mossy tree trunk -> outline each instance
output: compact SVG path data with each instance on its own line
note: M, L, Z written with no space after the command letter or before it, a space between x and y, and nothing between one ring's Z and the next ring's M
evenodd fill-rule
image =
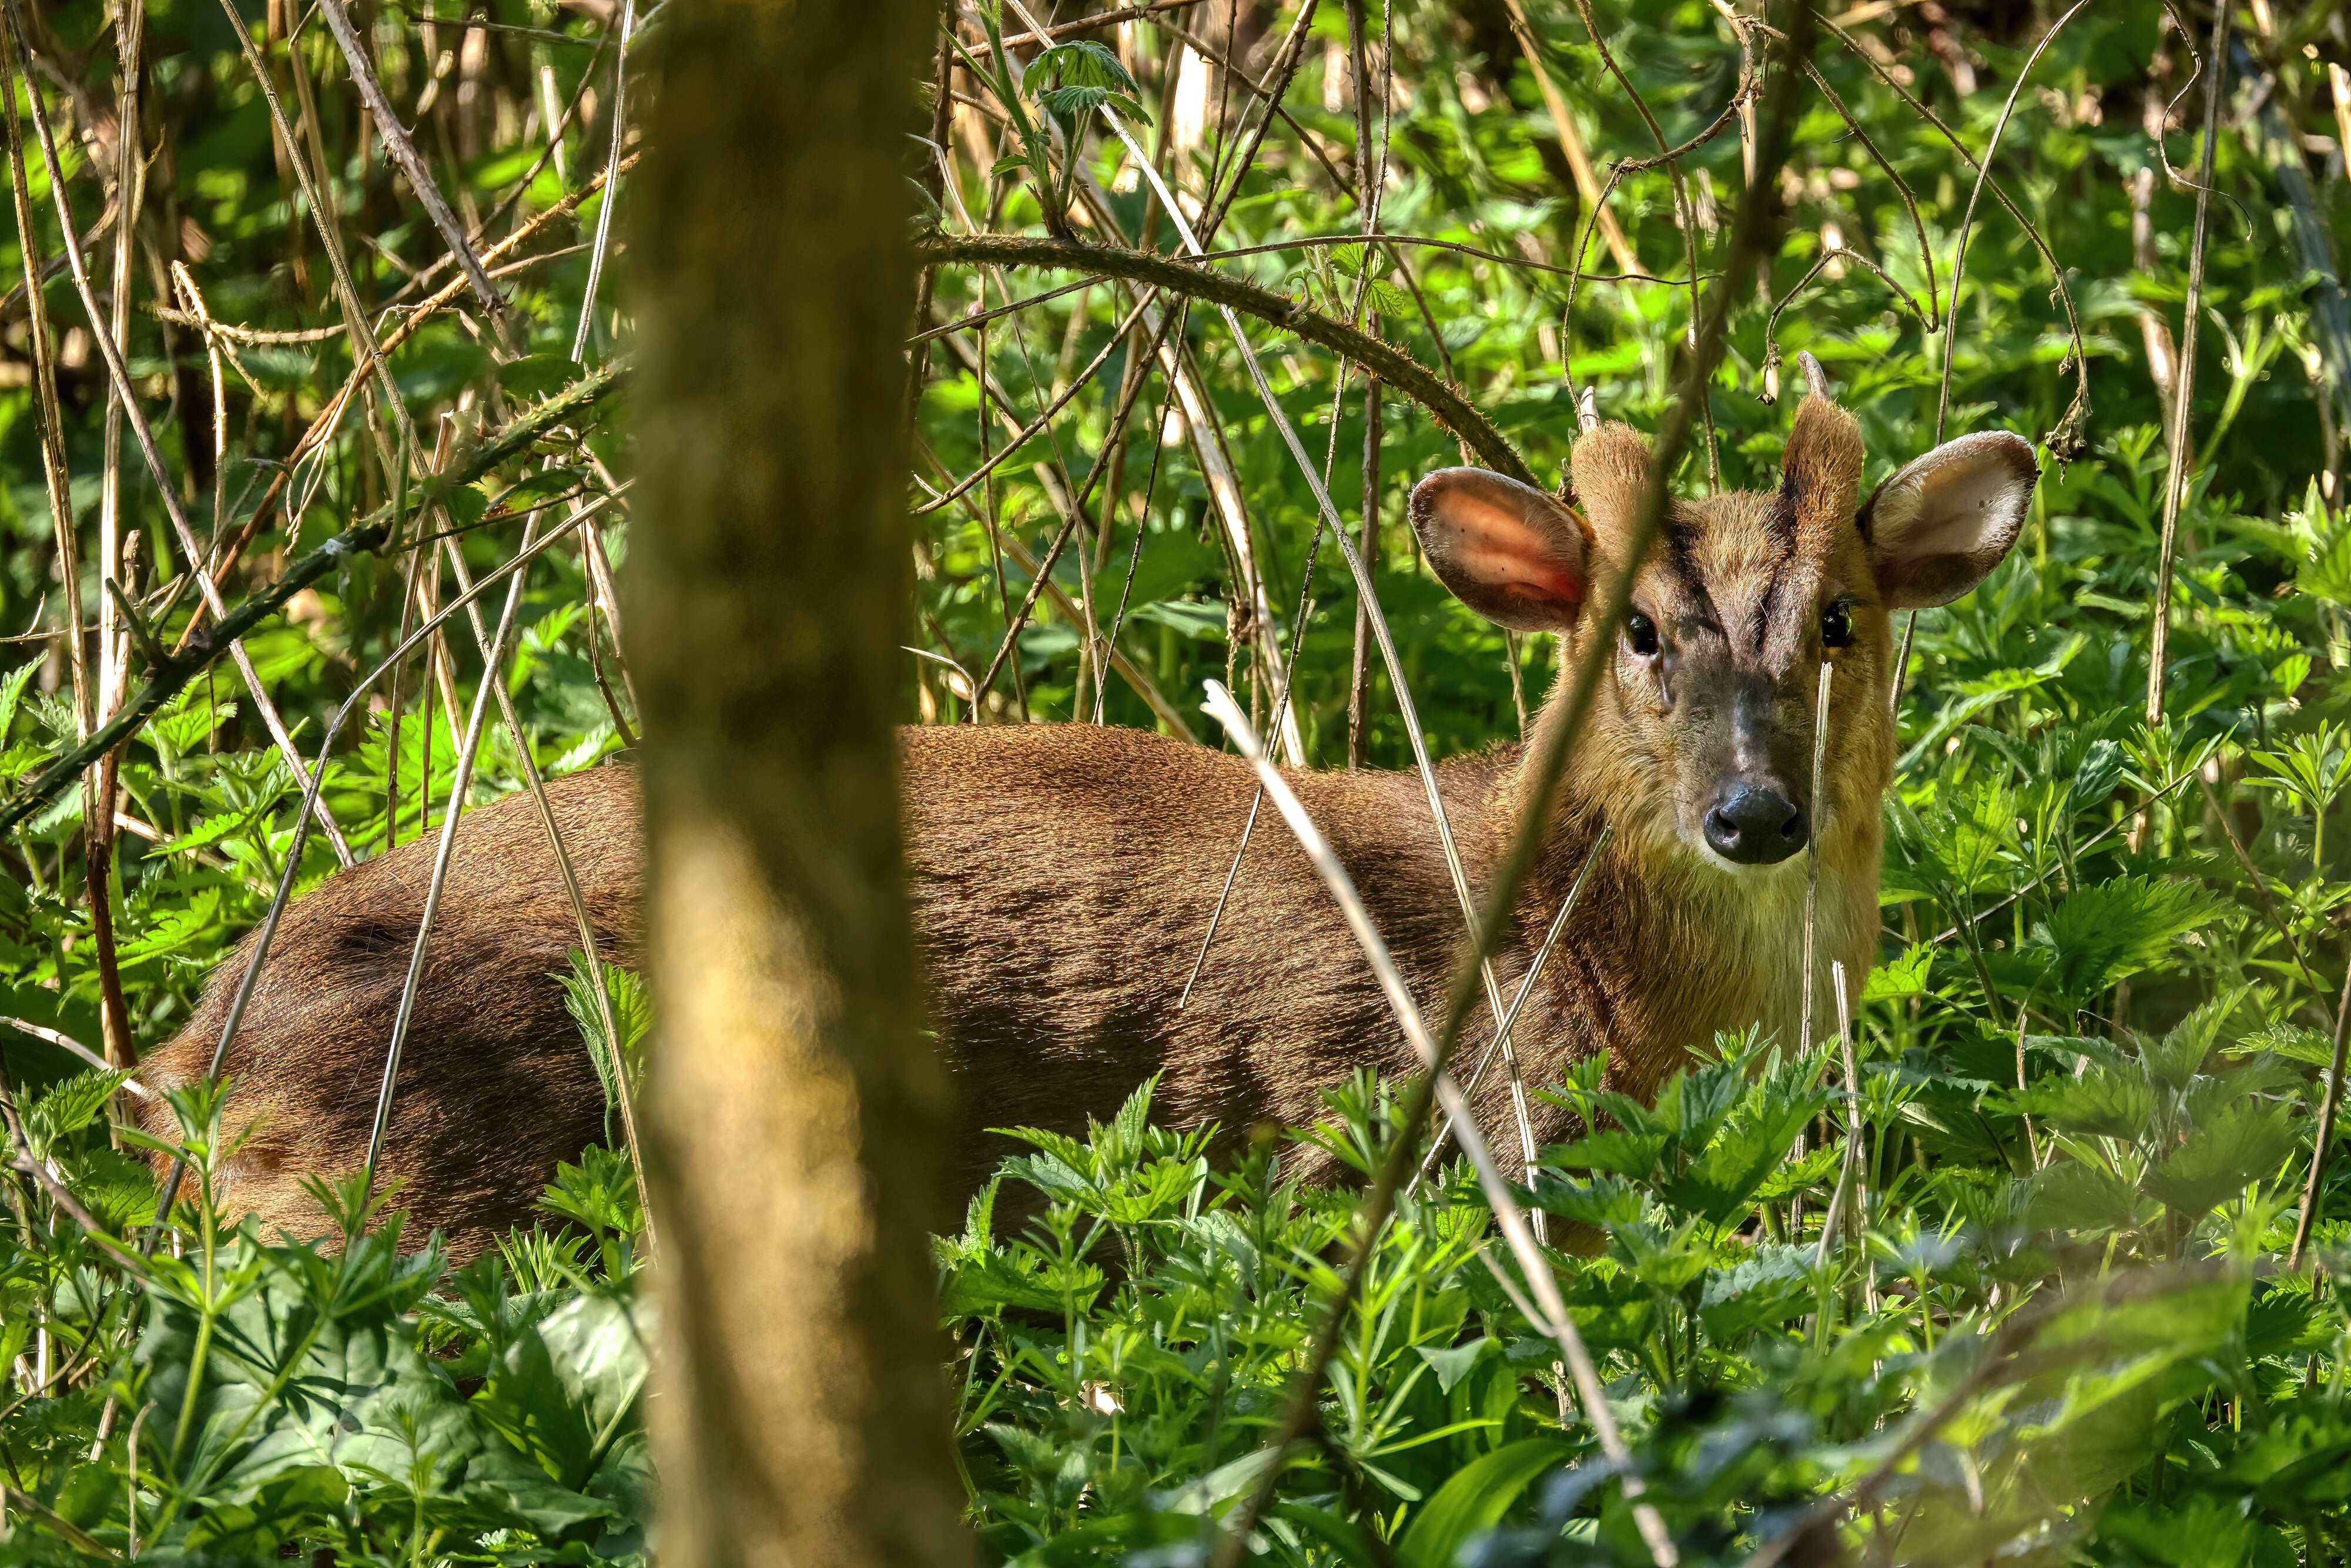
M633 214L643 371L635 411L642 488L628 582L630 655L645 709L643 767L651 862L649 964L663 1009L648 1099L664 1342L653 1418L664 1486L663 1555L669 1563L952 1564L964 1559L926 1233L942 1220L948 1108L945 1078L926 1042L902 867L893 728L909 568L903 343L914 297L907 132L921 129L915 89L935 11L923 0L677 0L658 45L648 157Z

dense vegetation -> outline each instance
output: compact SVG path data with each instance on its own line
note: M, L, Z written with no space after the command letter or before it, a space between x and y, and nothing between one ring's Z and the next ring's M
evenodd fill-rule
M1729 111L1771 44L1753 6L1196 3L1073 37L1049 55L1017 8L961 7L950 96L913 178L947 233L1182 245L1113 117L1152 159L1218 267L1376 331L1456 385L1546 483L1575 430L1573 388L1652 428L1704 289L1732 290L1726 347L1682 483L1771 483L1808 349L1869 442L1872 484L1943 434L2010 428L2038 441L2044 473L2025 540L1980 591L1918 619L1901 699L1880 962L1840 1040L1722 1040L1652 1107L1582 1071L1544 1091L1594 1130L1547 1153L1525 1198L1590 1244L1551 1260L1629 1448L1604 1453L1464 1166L1401 1197L1352 1290L1358 1187L1300 1188L1290 1144L1207 1158L1202 1134L1154 1128L1147 1091L1086 1140L1034 1139L998 1183L1026 1228L991 1224L997 1188L936 1244L971 1518L991 1561L2320 1563L2351 1553L2351 1326L2330 1271L2351 1239L2351 1180L2325 1160L2322 1103L2341 1067L2351 530L2341 435L2351 426L2341 6L2240 8L2216 133L2209 8L1855 6L1821 32L1815 78L1766 75L1756 113L1800 115L1767 261L1723 277L1752 131ZM455 1272L347 1172L319 1173L349 1243L319 1250L237 1230L212 1202L211 1170L236 1140L234 1092L178 1101L191 1176L160 1231L148 1150L120 1111L217 960L263 916L297 851L300 776L328 748L324 802L358 857L634 743L608 559L626 574L627 222L603 223L604 172L629 154L622 56L659 49L664 8L518 0L351 5L356 44L510 308L469 289L329 26L342 11L10 0L11 224L0 304L0 810L138 691L201 613L193 556L231 601L328 566L0 843L0 1045L10 1166L0 1180L0 1560L232 1560L331 1549L344 1562L641 1562L656 1527L641 1413L646 1246L624 1135L566 1168L544 1225ZM1352 586L1268 397L1353 530L1362 518L1367 420L1361 382L1298 333L1245 319L1266 395L1217 313L1061 270L952 266L925 282L904 718L1101 720L1205 733L1196 694L1214 676L1249 697L1262 725L1293 667L1298 752L1343 766L1357 666L1369 761L1410 765ZM1380 602L1439 755L1514 739L1556 673L1454 603L1416 560L1400 505L1416 473L1461 459L1425 409L1384 396L1373 494ZM1367 1177L1384 1159L1406 1086L1359 1082L1301 1134ZM583 1048L611 1081L639 1052L645 1001L628 975L573 977ZM533 559L495 662L513 709L476 700L505 588L391 662L422 616L566 528ZM1302 1363L1328 1349L1305 1440L1276 1449ZM299 838L297 886L337 866L327 840ZM2159 717L2146 717L2150 647L2168 616ZM2175 528L2166 410L2183 387Z

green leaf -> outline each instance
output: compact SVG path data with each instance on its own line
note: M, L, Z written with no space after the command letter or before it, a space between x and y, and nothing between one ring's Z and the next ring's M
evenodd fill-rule
M1101 109L1108 103L1124 108L1128 101L1098 86L1080 84L1061 87L1045 90L1038 95L1040 104L1062 120L1071 120L1082 113Z
M569 950L569 972L556 975L563 988L566 1009L580 1031L604 1094L608 1139L611 1131L610 1122L618 1096L617 1071L627 1071L632 1088L639 1076L638 1050L652 1025L651 999L638 974L609 960L601 964L606 1002L620 1038L614 1041L606 1032L603 1012L598 1006L596 979L586 953L576 947Z
M580 365L568 357L550 353L528 355L507 362L497 368L499 384L509 396L540 401L581 378L585 372Z
M1143 90L1113 49L1094 39L1078 39L1055 45L1039 53L1030 69L1042 68L1053 72L1057 80L1064 84L1097 87L1133 96Z
M1651 1174L1673 1135L1664 1131L1637 1133L1608 1128L1570 1144L1550 1146L1541 1155L1544 1164L1565 1170L1607 1172L1629 1177L1645 1178Z
M2021 1093L2011 1093L2011 1100L2021 1110L2042 1116L2062 1130L2088 1135L2129 1139L2141 1135L2151 1124L2158 1107L2154 1087L2138 1072L2094 1070L2077 1076L2060 1075L2040 1080Z
M1370 1537L1359 1524L1303 1503L1283 1501L1270 1505L1268 1515L1300 1526L1334 1550L1342 1563L1361 1565L1376 1565L1382 1560Z
M2285 1106L2245 1103L2234 1106L2214 1124L2196 1129L2146 1180L2147 1189L2179 1213L2199 1218L2255 1181L2276 1178L2282 1162L2297 1143Z
M26 1107L24 1116L25 1129L37 1156L44 1158L58 1138L93 1124L123 1081L131 1075L128 1072L93 1070L82 1071L57 1083Z
M2323 598L2339 605L2351 605L2351 526L2338 528L2295 574L2293 584L2299 591Z
M1809 1249L1765 1242L1753 1247L1749 1257L1729 1270L1709 1270L1701 1296L1700 1315L1708 1333L1719 1342L1730 1340L1758 1326L1783 1322L1815 1306L1811 1256ZM1828 1149L1819 1152L1834 1155L1839 1151Z
M1449 1394L1459 1382L1472 1371L1488 1352L1501 1349L1500 1343L1489 1336L1483 1336L1466 1344L1441 1349L1426 1346L1416 1347L1417 1353L1437 1375L1441 1392Z
M1779 1092L1767 1093L1761 1103L1743 1108L1696 1162L1661 1186L1660 1196L1674 1207L1718 1224L1750 1207L1758 1186L1789 1156L1796 1134L1826 1100L1825 1092L1789 1093L1783 1082Z
M2137 1228L2152 1214L2132 1185L2104 1166L2086 1160L2070 1159L2054 1162L2032 1177L2025 1213L2026 1222L2037 1228L2064 1229L2095 1235Z
M1532 1190L1534 1203L1545 1211L1579 1223L1604 1228L1638 1220L1644 1205L1640 1191L1621 1178L1599 1175L1589 1185L1569 1181L1547 1171L1539 1171Z
M2326 1030L2280 1019L2244 1038L2238 1045L2241 1051L2267 1051L2292 1061L2331 1069L2333 1059L2333 1042Z
M0 678L0 741L4 741L14 720L26 686L40 666L37 661L25 663Z
M1573 1444L1557 1437L1531 1437L1510 1443L1484 1456L1453 1475L1415 1514L1397 1547L1397 1557L1405 1568L1454 1568L1463 1547L1475 1536L1491 1530L1539 1479L1570 1461L1576 1451Z
M2051 956L2053 977L2068 999L2085 1003L2120 980L2150 968L2169 956L2179 936L2210 922L2222 907L2216 896L2189 882L2142 876L2125 876L2068 892L2045 922L2033 927L2032 941Z
M471 1403L487 1425L561 1488L576 1492L590 1480L626 1423L631 1422L650 1366L647 1346L630 1307L608 1294L582 1294L517 1335L485 1386Z
M1930 944L1919 943L1908 946L1899 957L1872 968L1860 998L1864 1003L1903 1000L1926 990L1934 950Z

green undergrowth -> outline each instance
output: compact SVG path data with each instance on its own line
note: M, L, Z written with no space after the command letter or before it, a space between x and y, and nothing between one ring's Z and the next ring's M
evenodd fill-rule
M2169 451L2150 356L2189 295L2203 78L2158 3L1861 7L1818 55L1787 169L1785 239L1735 306L1682 492L1771 486L1797 354L1824 363L1869 452L1866 486L1952 434L2009 429L2036 442L2043 470L2012 557L1959 603L1917 617L1894 731L1882 935L1849 1036L1828 1043L1726 1038L1650 1106L1605 1093L1585 1068L1532 1085L1587 1130L1545 1155L1519 1195L1546 1223L1564 1296L1630 1458L1607 1458L1486 1198L1457 1165L1402 1194L1356 1290L1343 1284L1369 1176L1398 1136L1410 1085L1336 1085L1322 1124L1212 1158L1207 1132L1152 1124L1146 1088L1113 1124L1077 1138L1040 1135L935 1244L968 1517L986 1563L1203 1568L1219 1552L1321 1568L1501 1568L1656 1560L1634 1505L1654 1508L1677 1561L2302 1565L2351 1559L2351 1331L2335 1278L2351 1244L2351 1160L2321 1182L2297 1258L2351 926L2351 423L2328 335L2351 188L2325 70L2351 61L2340 5L2242 7L2199 293L2175 580L2158 602ZM600 1145L565 1169L541 1222L460 1269L423 1237L300 1246L235 1227L213 1202L235 1085L177 1103L192 1174L160 1234L149 1155L109 1108L133 1086L89 1068L104 1038L84 793L69 789L0 843L0 1051L25 1144L0 1172L0 1561L640 1563L659 1552L643 1423L653 1310L625 1159ZM1077 212L1083 238L1170 246L1111 112L1187 192L1235 192L1217 266L1367 326L1455 384L1551 482L1577 429L1570 383L1644 430L1666 417L1693 308L1747 183L1738 116L1671 171L1635 170L1614 188L1626 254L1656 280L1618 277L1504 5L1365 7L1367 47L1395 48L1381 228L1459 248L1300 242L1360 234L1345 6L1316 10L1288 110L1241 171L1242 92L1190 99L1168 33L1134 26L1007 68L975 8L928 222L1038 235L1096 183L1103 213ZM1131 341L1110 283L1023 269L940 268L937 323L1070 286L916 354L913 611L899 717L990 722L1194 718L1210 676L1249 699L1262 727L1293 654L1299 745L1312 766L1347 758L1358 612L1293 456L1221 321L1195 308L1179 329L1213 442ZM214 465L214 368L134 267L128 365L190 526L209 546L287 475L279 512L223 585L248 592L301 551L419 486L423 454L375 403L296 452L352 363L305 200L213 0L149 0L148 144L157 149L141 232L187 268L217 320L225 464ZM218 662L121 748L109 909L130 1035L142 1051L184 1024L295 853L296 779L243 679ZM592 564L569 541L538 558L518 602L509 693L461 790L455 739L484 675L465 622L363 695L324 796L359 859L630 745L637 716ZM465 221L508 231L582 188L611 148L611 26L591 5L511 0L360 8L391 98ZM415 555L360 559L246 641L256 677L305 755L416 614L513 558L524 512L586 497L625 580L624 401L450 499L428 575ZM1439 756L1510 744L1555 678L1548 637L1513 639L1445 594L1403 525L1418 474L1461 460L1426 413L1386 397L1372 502L1377 591L1426 737ZM448 313L425 319L389 367L423 444L490 426L626 349L632 319L624 253L580 334L601 196L525 249L498 333ZM1600 174L1715 123L1739 82L1740 53L1721 12L1699 0L1528 0L1534 49ZM0 298L0 799L74 743L68 615L23 295ZM442 243L398 194L328 34L256 26L336 212L368 308L397 317ZM23 5L78 234L110 223L103 145L119 86L103 0ZM100 589L107 402L81 303L61 270L41 295L58 339L66 518L87 620ZM1366 418L1332 361L1267 323L1248 324L1272 391L1352 531L1362 524ZM120 527L143 539L128 596L167 644L196 601L155 480L124 442ZM572 995L606 1092L640 1067L646 998L617 972L609 1010ZM1372 765L1409 765L1383 662L1369 657L1362 748ZM1296 9L1234 13L1254 80ZM1269 1450L1327 1327L1306 1437ZM1220 451L1247 503L1238 542L1197 452ZM62 241L47 173L26 179L41 256ZM348 1230L400 1196L319 1189ZM2152 629L2168 618L2161 717L2146 714ZM317 833L293 867L299 890L338 861ZM547 97L583 107L543 158ZM1089 616L1125 663L1094 679ZM0 230L0 286L22 277L19 235ZM2145 112L2187 92L2160 148Z

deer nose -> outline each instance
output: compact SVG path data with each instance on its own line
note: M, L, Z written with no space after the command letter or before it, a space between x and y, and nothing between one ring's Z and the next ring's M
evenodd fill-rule
M1773 864L1784 860L1804 847L1809 834L1806 813L1776 789L1736 782L1727 787L1705 819L1704 832L1708 844L1726 859L1743 864Z

